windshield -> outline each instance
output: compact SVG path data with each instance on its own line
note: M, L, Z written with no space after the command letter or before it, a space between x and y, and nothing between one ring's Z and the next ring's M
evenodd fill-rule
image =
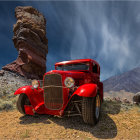
M89 63L79 63L77 64L62 65L58 66L57 65L56 70L70 71L73 70L89 70Z

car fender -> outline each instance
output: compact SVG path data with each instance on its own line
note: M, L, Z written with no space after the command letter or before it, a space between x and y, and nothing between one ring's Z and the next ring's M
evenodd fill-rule
M14 95L22 94L23 93L27 95L29 99L31 104L33 107L34 108L38 109L38 107L37 106L41 105L39 104L44 102L43 93L43 89L40 88L36 89L35 89L31 86L24 86L20 88L15 91Z
M81 86L74 92L72 96L76 95L86 97L95 97L97 93L97 86L98 85L94 84L90 83L92 84L85 84Z
M21 94L23 93L27 95L28 96L30 96L28 95L33 93L32 87L31 89L31 86L24 86L22 87L21 87L15 91L14 95Z

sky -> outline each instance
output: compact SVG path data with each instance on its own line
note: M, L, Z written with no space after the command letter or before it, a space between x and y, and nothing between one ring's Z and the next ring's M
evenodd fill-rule
M101 71L101 80L104 80L114 75L117 75L130 70L136 67L140 66L140 1L79 1L66 1L61 1L0 1L0 69L5 65L12 62L17 58L18 54L17 50L16 50L12 41L13 33L13 26L16 22L16 19L14 15L14 11L17 6L31 6L35 8L41 12L45 17L47 21L46 27L47 29L48 47L47 64L47 71L54 69L54 65L56 62L74 59L79 59L90 58L95 60L100 63Z

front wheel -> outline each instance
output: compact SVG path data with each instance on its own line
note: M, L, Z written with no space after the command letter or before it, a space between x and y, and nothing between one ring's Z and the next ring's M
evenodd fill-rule
M18 111L22 114L27 114L25 112L24 105L30 105L30 103L29 99L26 94L22 93L21 95L20 93L17 103L17 107Z
M88 124L93 125L97 124L97 123L99 120L100 114L101 104L100 99L100 95L99 97L98 93L96 97L83 97L82 104L82 115L84 122Z

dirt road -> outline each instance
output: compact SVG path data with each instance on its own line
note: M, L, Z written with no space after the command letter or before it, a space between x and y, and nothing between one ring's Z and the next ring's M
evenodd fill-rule
M78 140L85 139L128 139L132 140L133 139L137 140L140 139L140 112L139 108L136 107L128 111L120 111L116 113L108 113L102 112L102 114L100 122L95 126L94 127L84 124L81 118L77 117L64 118L60 118L52 116L45 115L29 116L24 116L21 114L16 110L11 111L7 112L0 112L0 140L5 139L30 139L28 140L35 139L67 139L80 139Z

